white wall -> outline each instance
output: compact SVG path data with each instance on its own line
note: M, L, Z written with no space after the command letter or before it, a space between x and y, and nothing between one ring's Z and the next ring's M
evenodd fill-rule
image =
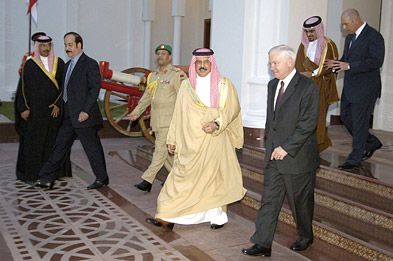
M23 55L28 49L28 25L27 6L25 1L2 1L0 10L2 22L0 24L0 31L2 35L0 47L1 58L0 63L0 99L5 100L9 100L16 89L17 82L19 78L18 71ZM40 0L39 5L40 11L38 15L38 25L35 25L33 21L32 32L41 31L46 31L54 40L54 47L55 55L64 58L63 45L64 25L65 17L65 13L61 10L65 9L65 2L58 0ZM57 21L55 23L46 21ZM35 47L31 47L33 51Z
M80 33L84 41L84 49L85 53L98 61L103 60L110 62L110 68L118 71L132 67L143 67L144 33L144 27L142 19L142 0L86 0L82 1L74 0L40 0L37 7L38 11L38 24L32 23L32 33L43 31L53 38L55 55L68 60L63 47L63 37L66 32L73 31ZM11 100L12 95L16 88L19 77L17 72L24 54L28 49L28 21L26 0L1 0L0 5L0 61L0 100ZM210 18L209 0L186 0L186 16L182 19L181 60L181 65L189 65L192 51L203 44L203 19ZM171 9L173 0L155 0L156 20L152 22L152 42L151 51L153 55L157 45L163 42L173 45L173 19ZM151 58L152 70L156 67L154 54Z
M245 12L245 1L233 0L213 0L211 32L211 48L215 52L215 56L220 74L230 79L236 88L240 99L241 99L241 90L243 63L244 22Z
M182 65L189 65L191 53L194 49L203 45L203 24L205 18L212 18L211 39L211 47L214 51L220 72L231 79L237 89L241 103L245 126L263 128L266 106L266 84L272 78L267 63L267 51L274 45L282 43L287 44L297 50L301 37L301 27L304 20L313 15L320 15L325 23L327 35L335 41L341 55L345 33L341 32L340 17L343 10L350 7L358 9L362 17L372 26L378 29L380 25L380 7L383 0L275 0L186 0L186 13L182 20L180 61ZM55 55L67 60L63 47L63 34L69 31L75 31L81 34L85 42L84 51L97 60L109 61L113 70L121 70L132 67L139 67L143 66L144 30L142 18L142 0L39 0L38 5L38 24L33 23L32 32L44 31L53 38ZM27 5L24 0L2 0L0 4L0 100L10 100L15 89L19 77L17 73L23 54L28 50L28 26ZM152 23L151 44L152 55L156 46L163 42L173 44L173 33L172 0L155 0L155 19ZM393 130L393 116L391 116L390 99L385 98L384 102L378 102L375 110L376 128ZM391 2L384 0L384 15L381 26L385 39L385 45L391 47L392 37L391 15L393 11ZM391 97L391 48L387 48L384 68L382 69L383 85L382 92L387 97ZM339 74L338 87L341 94L343 75ZM338 114L338 106L330 106L330 113ZM155 67L155 56L151 55L151 67ZM212 1L212 13L208 9Z
M32 23L32 33L39 31L43 31L53 38L54 46L54 54L66 61L68 60L63 47L63 37L66 32L73 31L80 33L84 40L84 50L86 54L97 60L105 60L110 62L114 69L119 70L131 67L134 59L138 63L138 58L132 59L131 50L133 41L130 18L131 6L136 1L124 0L117 0L115 6L111 0L96 1L92 0L79 1L73 0L69 1L55 0L40 0L37 7L38 11L38 24ZM2 3L1 11L6 22L1 23L1 32L5 34L1 39L8 39L5 41L1 41L0 52L5 53L1 58L0 71L0 78L2 79L0 83L0 99L5 100L9 100L16 87L19 76L17 73L23 55L28 49L28 16L26 15L27 5L25 1L7 1Z
M381 20L381 33L385 40L385 58L381 73L382 83L381 99L378 102L376 107L374 111L374 128L379 129L390 131L393 131L393 102L392 104L393 96L393 49L392 45L393 39L393 19L392 15L393 11L393 1L383 1Z

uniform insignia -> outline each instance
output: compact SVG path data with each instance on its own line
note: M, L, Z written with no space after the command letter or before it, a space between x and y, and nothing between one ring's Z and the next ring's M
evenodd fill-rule
M160 83L167 84L171 83L170 82L169 80L164 79L160 81Z

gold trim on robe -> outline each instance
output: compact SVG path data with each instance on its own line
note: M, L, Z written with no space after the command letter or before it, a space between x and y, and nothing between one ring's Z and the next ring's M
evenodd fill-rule
M173 168L169 174L157 200L157 209L156 218L168 219L175 218L197 213L224 206L242 199L246 192L243 187L241 170L236 153L235 148L241 148L243 144L243 129L240 106L236 90L230 80L223 76L220 87L220 109L208 107L202 103L191 86L189 79L183 81L179 91L167 138L167 144L176 145ZM202 130L202 126L208 122L213 122L220 116L220 129L208 134Z

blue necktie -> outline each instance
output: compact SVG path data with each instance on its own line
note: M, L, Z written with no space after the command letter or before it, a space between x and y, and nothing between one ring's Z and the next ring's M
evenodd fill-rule
M73 68L73 60L71 60L70 63L67 73L65 80L63 94L63 98L64 102L67 102L68 98L67 95L67 88L68 82L72 72Z
M351 41L351 48L353 46L356 40L356 33L354 33Z

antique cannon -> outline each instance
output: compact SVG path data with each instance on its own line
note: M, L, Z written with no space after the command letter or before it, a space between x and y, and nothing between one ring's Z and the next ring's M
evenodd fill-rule
M146 127L146 123L150 118L150 106L146 111L139 119L137 122L129 121L127 115L137 106L138 102L142 95L146 86L146 80L150 71L143 68L130 68L119 72L113 71L109 69L109 63L104 61L100 61L100 72L102 77L101 88L106 89L104 101L104 111L111 126L124 135L132 137L139 137L143 135L150 141L154 142L154 138L151 130Z

